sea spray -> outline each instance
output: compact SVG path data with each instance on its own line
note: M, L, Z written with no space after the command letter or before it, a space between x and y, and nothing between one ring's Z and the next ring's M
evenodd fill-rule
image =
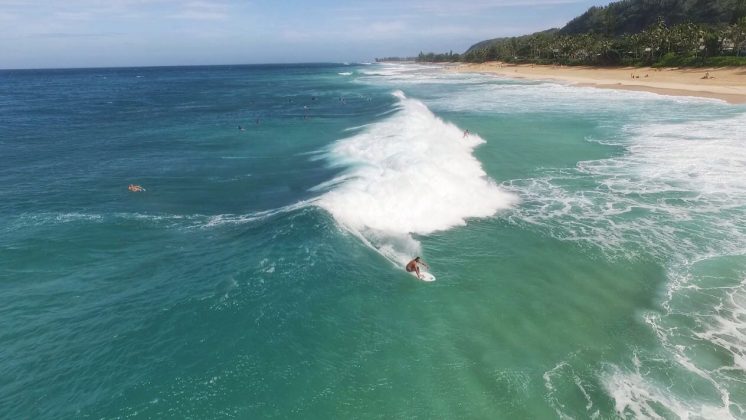
M354 136L340 141L331 148L327 156L330 162L348 167L347 171L335 186L319 199L318 204L331 213L340 224L362 238L394 263L401 263L419 252L419 243L410 235L415 234L423 235L466 224L467 218L488 217L516 203L518 197L502 190L486 174L471 152L485 140L474 134L466 134L460 128L437 117L420 101L406 97L400 90L393 93L399 99L397 112L383 121L370 125Z

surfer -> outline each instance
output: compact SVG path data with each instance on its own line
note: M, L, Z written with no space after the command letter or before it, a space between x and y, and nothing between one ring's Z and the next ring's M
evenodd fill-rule
M409 272L415 272L418 278L421 278L419 266L420 264L428 268L430 267L423 261L421 259L418 255L417 257L409 262L406 266L406 271Z
M133 184L131 184L128 186L128 190L132 192L142 192L146 190L142 187L143 186Z

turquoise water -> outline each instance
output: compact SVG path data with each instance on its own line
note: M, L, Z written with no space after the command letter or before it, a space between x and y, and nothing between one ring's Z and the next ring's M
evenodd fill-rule
M746 108L707 100L519 81L410 65L270 65L256 66L17 71L0 71L0 318L0 418L746 418L746 152ZM420 282L401 268L414 255L421 255L438 279L432 283ZM144 194L126 191L130 183L144 185Z

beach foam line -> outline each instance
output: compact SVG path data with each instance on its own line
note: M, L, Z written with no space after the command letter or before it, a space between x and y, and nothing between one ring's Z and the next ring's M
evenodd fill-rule
M493 62L478 64L467 64L448 68L452 72L473 72L493 74L505 77L532 80L553 80L578 85L609 89L641 91L670 96L687 96L717 99L734 104L746 104L746 87L741 74L743 68L718 68L686 69L671 68L665 69L643 68L607 68L580 66L518 65ZM713 72L712 78L704 79L703 74ZM641 73L644 77L640 78Z
M316 204L329 212L341 226L362 238L371 246L396 264L404 262L419 252L419 242L413 239L412 234L423 235L465 225L468 218L490 217L500 210L508 208L518 202L517 196L504 191L488 178L481 165L471 152L485 141L475 134L464 137L462 129L437 117L420 101L406 97L403 92L397 91L392 94L398 98L397 112L384 120L364 127L360 132L338 142L329 149L326 158L333 165L348 168L341 176L318 187L329 190L321 195Z

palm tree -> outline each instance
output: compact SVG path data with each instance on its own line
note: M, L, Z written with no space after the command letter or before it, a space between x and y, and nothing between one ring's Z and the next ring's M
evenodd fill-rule
M733 44L733 48L737 57L739 57L741 50L745 47L744 44L746 41L746 17L742 17L739 21L729 27L730 29L728 35Z

